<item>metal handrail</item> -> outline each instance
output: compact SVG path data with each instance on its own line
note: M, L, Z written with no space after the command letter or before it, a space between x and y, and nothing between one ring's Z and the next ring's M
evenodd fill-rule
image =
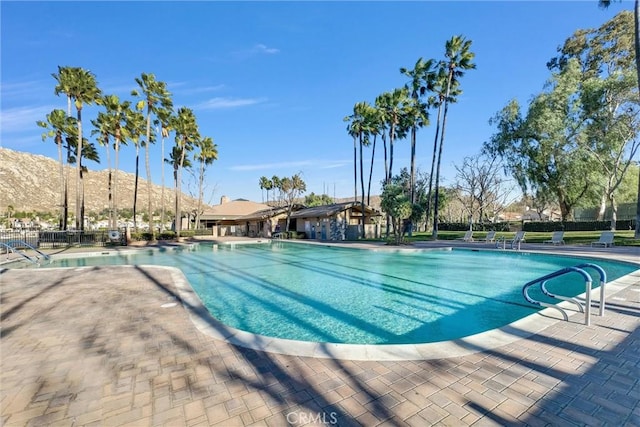
M42 252L26 242L18 240L12 240L7 242L0 242L1 247L6 247L9 251L19 255L31 262L39 265L39 259L37 255L33 258L24 253L20 251L13 245L17 245L25 247L31 249L41 256L46 260L50 260L50 257L46 254Z
M590 299L592 283L592 279L590 275L580 267L566 267L528 282L522 287L522 293L527 302L536 305L558 309L562 314L566 322L568 320L568 316L564 309L557 306L532 299L528 294L528 288L539 283L542 289L548 280L570 273L575 272L581 275L585 280L585 284L586 290L585 294L586 300L583 310L582 310L585 314L585 325L590 325L590 308L591 304ZM548 295L560 299L567 300L566 297L559 298L558 296L554 295L543 289L543 292ZM573 299L570 301L582 306L582 305L578 300ZM592 265L588 265L590 268Z
M591 263L586 263L575 266L578 268L584 269L585 268L592 268L597 271L600 277L600 284L599 282L600 290L599 315L600 316L604 316L605 305L605 286L607 282L607 276L605 271L599 265Z

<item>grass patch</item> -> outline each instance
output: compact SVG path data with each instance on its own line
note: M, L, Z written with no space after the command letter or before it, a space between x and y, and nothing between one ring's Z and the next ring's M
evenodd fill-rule
M598 241L602 231L574 231L572 232L565 232L563 237L566 245L589 245L593 242ZM640 247L640 239L634 239L634 230L626 230L624 231L615 231L614 245L619 246L635 246ZM527 232L525 236L525 243L541 243L551 239L552 232ZM454 240L462 238L466 232L463 231L438 231L438 240ZM415 232L411 237L405 236L405 241L410 242L417 242L432 241L431 232ZM474 231L473 238L478 241L483 241L487 235L487 231ZM516 234L512 232L496 232L496 239L504 237L508 239L513 237Z

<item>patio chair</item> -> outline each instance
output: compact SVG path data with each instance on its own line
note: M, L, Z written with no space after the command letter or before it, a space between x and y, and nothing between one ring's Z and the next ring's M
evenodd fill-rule
M591 243L591 247L595 246L612 247L614 244L614 233L611 231L603 231L598 241L594 242Z
M456 239L457 240L461 240L465 242L472 242L474 241L473 236L473 231L471 230L467 230L464 236L464 237Z
M518 250L520 248L520 244L525 242L525 237L526 231L518 231L512 239L507 239L506 237L496 240L496 247L500 247L500 243L502 243L502 248L506 250L506 245L509 244L510 249L514 249L517 245Z
M543 242L545 244L549 243L550 244L556 245L565 244L563 237L564 231L554 231L552 235L551 239Z
M487 243L490 243L495 242L496 239L495 234L496 236L496 231L494 230L492 230L488 232L484 240L486 244Z

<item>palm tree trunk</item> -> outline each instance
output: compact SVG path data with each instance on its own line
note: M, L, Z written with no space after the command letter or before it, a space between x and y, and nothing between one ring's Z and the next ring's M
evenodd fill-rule
M77 116L78 136L76 154L76 162L77 166L76 171L76 207L75 205L76 220L75 222L76 230L83 230L83 219L81 215L81 185L82 175L81 170L82 148L83 143L82 136L81 108L77 108Z
M150 163L149 154L149 150L150 128L148 124L147 141L145 148L145 155L146 177L147 181L148 203L148 221L149 231L151 234L151 241L156 241L155 227L153 219L152 189L152 183Z
M427 197L426 213L425 214L426 218L426 223L428 223L430 218L431 210L431 204L433 184L434 173L435 169L436 157L438 143L438 139L440 128L441 113L442 109L442 104L440 103L438 107L437 118L432 157L432 161L429 179L429 185Z
M413 205L415 202L415 168L416 146L416 137L417 129L415 125L411 128L411 137L410 172L410 200Z
M181 173L184 162L186 148L183 144L181 152L180 162L178 166L176 182L176 211L175 216L176 220L176 237L180 239L181 225L182 227L181 206L181 192L179 188L181 181Z
M108 201L109 223L109 229L113 229L113 224L114 220L113 215L113 205L112 182L112 171L110 153L110 147L108 137L105 137L105 145L107 161L108 169Z
M375 153L376 147L377 135L374 135L372 150L371 161L369 175L368 183L367 198L367 204L369 205L371 204L370 199L371 185L372 179L372 175L374 163Z
M640 1L636 0L634 7L634 16L635 42L634 40L635 48L635 56L637 79L638 77L639 92L640 94ZM640 239L640 171L639 169L638 189L637 196L636 217L636 221L634 237L636 239Z
M59 230L63 230L64 223L65 223L64 219L65 211L64 205L65 199L65 190L64 167L63 155L62 142L62 136L57 134L56 141L58 149L58 154L60 170L60 207Z
M365 210L364 197L365 199L363 168L363 151L362 134L360 137L360 153L359 157L360 167L361 194L361 224L362 228L361 233L363 240L365 237Z
M356 137L354 134L353 141L354 145L353 146L353 150L354 170L354 202L357 202L357 142Z
M198 201L197 205L196 220L196 229L200 229L200 214L202 207L203 199L203 195L204 175L205 163L202 159L200 163L199 182Z
M453 70L450 70L448 78L446 95L445 96L442 124L442 131L441 131L439 148L436 173L435 191L434 210L434 215L432 237L436 240L438 235L439 195L439 182L441 166L441 161L443 149L447 115L448 109L448 101L450 94L450 90Z
M134 230L138 231L137 220L137 196L138 190L139 168L139 145L136 144L136 150L135 173L134 189L133 208L133 218Z
M160 230L162 233L165 229L165 182L164 159L164 133L161 136L161 187L162 185L161 192L161 219Z
M113 211L114 225L114 229L118 229L118 222L119 218L118 209L118 200L117 196L118 178L119 160L119 156L120 134L118 129L116 132L114 152L115 152L114 172L113 181Z

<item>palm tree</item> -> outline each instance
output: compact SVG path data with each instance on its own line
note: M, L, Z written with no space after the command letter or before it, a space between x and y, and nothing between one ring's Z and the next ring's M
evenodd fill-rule
M371 157L367 193L367 204L370 205L370 197L372 178L375 156L376 150L377 136L380 134L384 136L384 126L382 120L382 115L379 109L375 106L371 106L367 109L365 118L367 125L367 129L372 136L373 136Z
M197 141L196 145L200 150L198 154L193 157L199 162L198 189L199 187L198 196L198 201L196 215L196 229L198 229L200 225L200 215L202 211L205 172L206 166L211 165L214 161L218 159L218 153L217 146L211 137L206 137Z
M132 96L143 96L142 103L146 103L147 110L146 113L146 129L145 152L145 160L147 179L149 227L152 241L155 241L155 228L153 222L152 195L152 189L151 172L149 154L149 146L152 141L151 132L151 118L152 114L157 117L160 110L170 111L173 107L170 91L167 90L165 82L156 81L154 75L142 73L140 77L135 79L136 82L140 88L140 93L136 90L132 91Z
M440 175L440 171L447 117L449 101L451 89L457 87L457 82L459 78L463 76L465 71L477 68L473 62L475 54L470 51L471 44L471 40L467 40L462 36L454 36L445 43L445 54L446 58L444 65L447 70L447 80L442 121L442 130L440 136L436 174L435 189L434 212L433 238L437 240L438 228L439 181Z
M66 94L67 100L67 116L71 117L72 101L70 94L73 81L73 69L70 67L64 67L58 66L58 74L53 73L52 75L58 83L55 87L54 90L55 95L58 96L62 93ZM70 168L67 167L65 176L64 201L65 216L64 217L64 230L67 230L68 226L67 222L68 220L68 186L70 175ZM70 159L71 157L71 148L70 144L66 144L67 153L65 158Z
M431 81L433 73L434 61L432 59L425 61L420 57L412 70L405 68L400 68L401 73L410 78L410 81L405 85L410 91L410 95L414 102L411 116L412 120L411 131L411 146L410 169L410 200L412 204L415 203L415 169L416 147L416 140L417 128L428 125L428 114L426 110L426 105L419 102L420 97L427 91L427 87L425 83Z
M161 172L161 220L160 232L164 231L165 221L165 176L164 172L165 154L164 144L165 140L169 135L170 129L169 125L173 112L171 109L160 108L156 113L157 118L155 122L155 125L160 127L161 141L161 161L162 159Z
M640 94L640 0L635 0L634 5L634 35L635 57L637 81ZM637 194L636 221L634 237L636 239L640 239L640 168L639 170L638 187ZM599 0L598 2L600 7L604 8L608 8L612 2L611 0Z
M267 189L269 180L266 176L262 176L259 180L259 186L262 191L262 201L264 204L264 189ZM267 203L268 201L268 195L267 197Z
M65 178L64 169L63 144L65 137L69 135L71 129L75 128L75 119L69 116L62 110L58 109L54 109L51 113L46 116L46 121L37 121L37 125L47 130L42 135L43 142L48 137L54 139L58 149L58 154L60 178L60 207L59 230L67 230L68 205L67 200L67 182Z
M408 88L404 87L395 89L391 92L382 93L376 100L376 105L381 111L383 119L388 129L389 153L389 167L387 172L386 183L391 179L393 172L394 148L394 144L397 139L401 139L405 137L408 130L408 124L406 119L407 109L409 102L409 93Z
M349 135L353 137L353 154L354 176L354 201L357 201L357 164L358 142L362 147L362 139L364 131L364 120L363 113L365 108L366 102L359 102L354 105L353 114L344 118L343 121L348 122L347 131Z
M96 119L91 121L95 129L90 133L93 135L98 135L97 139L100 145L104 146L106 155L108 172L108 201L109 223L109 229L114 229L114 225L115 221L113 213L113 188L112 177L110 137L113 129L113 117L104 112L99 112ZM109 97L103 97L103 105L106 105L105 98Z
M59 75L53 75L58 82L55 90L56 94L62 93L66 93L69 100L73 100L75 104L77 114L76 116L78 132L77 141L83 141L82 126L82 110L84 105L90 105L96 103L101 96L101 92L97 85L95 75L89 71L76 67L59 67ZM81 214L81 182L82 178L81 163L83 144L79 142L76 146L77 169L76 176L76 230L84 230L84 220Z
M114 164L113 189L113 212L114 220L113 227L118 228L119 211L118 210L118 182L119 160L120 147L127 144L130 135L128 123L133 120L132 115L134 114L131 108L131 103L127 101L120 102L118 96L112 95L104 101L108 112L113 118L112 129L112 133L114 140L114 155L115 159Z
M137 230L137 201L139 177L139 158L140 146L144 143L141 139L144 132L145 122L144 116L140 110L139 105L137 105L135 110L131 110L127 119L127 129L129 138L133 143L135 147L135 175L134 188L133 211L133 221L134 229Z
M175 225L176 235L179 239L181 228L181 199L180 195L181 175L182 168L185 167L185 160L189 161L185 153L192 150L194 143L200 139L198 127L195 116L192 110L186 107L181 107L171 122L171 126L175 132L175 146L172 154L181 156L177 159L173 158L174 166L175 200Z
M427 100L428 106L437 108L437 114L436 127L433 145L431 167L429 177L429 183L426 204L426 210L425 214L427 223L430 217L434 176L437 154L438 142L441 123L442 108L446 94L447 70L441 62L437 72L430 76L426 83L427 90L433 93ZM457 88L453 87L450 90L449 102L455 102L455 98L459 92Z

